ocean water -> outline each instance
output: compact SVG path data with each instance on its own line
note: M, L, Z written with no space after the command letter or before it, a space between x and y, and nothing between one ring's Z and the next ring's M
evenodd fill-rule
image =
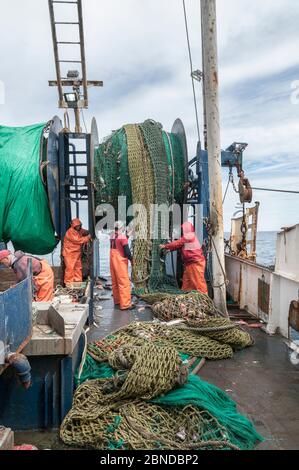
M266 266L271 266L275 265L276 245L277 236L277 232L258 232L257 239L257 263Z
M259 232L257 236L257 263L267 267L275 265L275 260L276 242L277 232ZM110 242L108 237L103 237L100 241L100 272L103 277L109 274L109 250ZM228 237L229 237L229 234L224 234Z
M277 232L268 232L258 232L257 237L257 245L256 249L257 253L257 263L264 266L271 266L275 265L276 245ZM225 233L225 237L227 240L230 236L229 233Z
M257 263L264 266L271 266L275 265L275 258L276 242L277 232L259 232L257 238ZM100 275L105 276L109 275L109 257L110 241L108 236L101 236L100 241ZM60 244L53 254L46 257L48 261L52 264L59 265L60 254ZM226 233L224 237L229 238L229 233Z

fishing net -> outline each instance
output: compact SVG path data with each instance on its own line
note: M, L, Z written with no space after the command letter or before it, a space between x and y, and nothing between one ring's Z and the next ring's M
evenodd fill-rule
M169 198L172 203L176 203L182 205L184 202L184 186L185 182L182 176L185 172L185 162L183 157L182 159L183 151L182 144L180 139L176 135L162 131L162 136L166 151L168 168L169 182Z
M133 281L136 291L145 291L149 277L150 263L150 255L152 239L152 211L151 206L153 202L155 193L153 171L150 156L144 144L140 128L136 125L126 125L125 130L127 136L129 169L131 181L133 204L140 207L138 214L134 214L136 218L134 226L135 238L133 244L133 250L135 262L132 267ZM149 183L144 186L144 180ZM143 155L143 160L140 159L140 155Z
M196 321L187 321L186 326L182 326L178 328L187 328L197 332L199 334L204 335L221 343L225 343L231 345L235 349L242 349L247 347L253 345L253 340L250 334L242 330L234 323L228 319L224 318L203 318Z
M15 249L38 255L48 254L53 251L57 243L52 222L46 190L41 177L40 167L42 158L41 145L43 133L46 123L24 127L10 127L0 126L0 181L1 187L0 210L0 241L7 243L11 240Z
M76 390L72 408L62 423L60 434L63 441L68 445L99 449L183 449L251 449L262 439L248 419L238 413L234 402L221 390L188 373L185 363L173 346L152 342L141 337L130 344L127 329L123 329L115 336L106 338L100 342L89 345L89 349L99 361L88 355L81 377L87 380ZM120 332L125 340L125 346L120 346ZM91 360L96 365L92 371ZM135 326L140 330L141 324Z
M126 196L126 211L132 203L132 197L131 184L129 172L126 134L123 128L114 133L101 144L97 150L94 165L94 175L96 188L95 199L96 205L105 204L111 204L114 208L116 215L118 219L118 196Z
M253 344L251 336L247 333L241 330L232 322L225 320L225 324L219 323L218 318L211 318L193 322L188 322L182 325L173 325L150 322L135 322L123 328L99 342L88 344L88 353L98 362L103 362L108 361L109 354L116 349L126 347L140 347L150 342L165 346L171 346L181 353L194 357L204 357L208 359L225 359L233 356L233 347L236 349L248 347Z
M187 294L174 295L164 294L160 295L158 294L149 294L142 297L142 298L150 303L154 302L152 309L155 317L163 321L168 321L176 319L199 319L206 315L219 315L212 300L207 295L197 292L192 292Z
M159 291L179 293L176 282L173 278L166 275L165 264L161 262L159 245L169 238L169 229L171 225L168 209L174 202L181 205L184 201L185 173L185 157L180 139L177 135L164 132L161 125L151 120L147 120L142 124L127 125L114 133L100 145L95 155L95 172L96 200L97 204L111 203L118 215L118 196L123 195L127 197L126 206L127 211L132 203L139 205L138 214L128 214L127 225L134 217L133 268L133 280L135 288L135 294L140 295L148 292ZM159 208L153 210L154 205Z

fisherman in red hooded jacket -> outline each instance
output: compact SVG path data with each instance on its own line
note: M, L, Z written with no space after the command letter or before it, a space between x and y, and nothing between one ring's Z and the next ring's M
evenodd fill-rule
M169 251L175 251L180 250L184 267L183 281L182 290L187 292L192 291L198 291L205 294L208 294L207 285L205 279L205 275L206 261L199 241L195 234L195 230L193 224L189 222L185 222L182 226L183 236L178 240L165 245L160 245L160 249L165 249Z
M37 258L33 256L28 256L21 251L17 251L13 254L10 250L2 250L0 253L0 265L1 265L7 268L12 268L16 276L17 283L21 282L27 278L28 260L31 259L32 264L33 286L33 297L36 302L49 302L53 300L54 294L54 272L46 260Z
M82 229L82 222L78 219L74 219L64 238L62 254L64 259L65 267L64 283L67 285L74 282L82 282L83 278L82 267L82 251L83 245L87 244L91 239L88 231Z

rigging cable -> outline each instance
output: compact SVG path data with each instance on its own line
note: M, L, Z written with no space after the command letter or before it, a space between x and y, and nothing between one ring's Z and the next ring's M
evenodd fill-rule
M276 189L260 188L252 187L253 190L260 191L274 192L283 193L295 194L299 194L299 191L284 190Z
M193 65L190 40L188 22L186 9L185 0L183 0L183 4L184 16L186 32L186 37L187 41L189 58L191 74L192 85L193 93L194 105L196 120L197 129L198 137L198 141L200 141L200 134L199 121L197 103L196 97L195 82L193 75Z

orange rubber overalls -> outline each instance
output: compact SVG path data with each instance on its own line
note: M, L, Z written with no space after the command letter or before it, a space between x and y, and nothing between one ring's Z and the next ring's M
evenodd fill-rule
M119 305L121 310L129 309L132 305L131 298L131 284L128 272L128 259L125 254L125 247L128 247L128 240L126 236L115 232L111 238L110 261L110 268L112 283L112 287L114 302L115 305Z
M15 260L11 266L16 275L17 284L27 278L28 260L31 259L32 265L32 269L34 289L34 300L38 302L48 302L53 300L54 294L54 274L52 269L49 264L46 260L37 258L32 256L28 256L21 251L16 251L14 255L15 255Z
M180 250L184 267L182 290L187 292L195 290L208 295L208 290L205 278L206 261L200 244L195 234L194 226L189 222L185 222L182 226L183 234L182 238L169 244L165 245L165 249L171 251Z
M66 285L75 282L82 282L83 278L82 265L82 248L84 244L88 243L91 239L89 235L85 235L86 231L82 229L80 231L76 231L75 228L77 226L82 225L80 219L74 219L71 224L71 226L66 233L63 244L63 249L62 254L64 259L65 267L64 281Z
M33 277L34 283L37 291L35 297L35 302L48 302L53 300L54 296L54 274L52 269L46 260L42 260L40 261L42 268L41 272L37 275Z

